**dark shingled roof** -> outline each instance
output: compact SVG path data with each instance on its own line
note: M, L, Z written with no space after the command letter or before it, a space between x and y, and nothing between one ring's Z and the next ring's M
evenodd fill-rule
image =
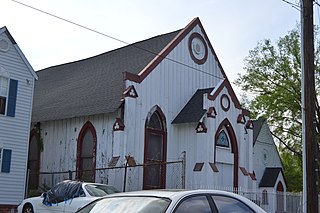
M280 172L282 173L282 168L276 167L274 168L266 168L263 175L261 180L259 184L259 187L274 187L276 183L276 181L278 177Z
M39 80L35 82L34 100L33 105L32 122L46 121L98 114L114 112L120 107L123 89L123 72L127 71L134 74L138 74L156 55L154 53L158 54L181 30L154 37L149 39L111 51L89 58L69 63L51 67L38 71Z
M258 120L253 120L253 141L254 145L260 132L263 124L266 120L265 118L258 118Z
M203 107L203 95L209 93L214 89L212 88L207 88L205 89L198 89L188 102L176 117L172 122L172 124L188 123L193 122L198 122L201 118L206 112L206 111Z

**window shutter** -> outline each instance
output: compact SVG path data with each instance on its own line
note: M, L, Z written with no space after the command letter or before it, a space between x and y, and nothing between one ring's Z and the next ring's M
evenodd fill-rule
M17 93L18 81L16 80L10 79L9 94L8 99L8 103L7 116L9 116L14 117L15 115L16 101Z
M2 161L1 172L9 173L10 171L11 162L11 158L12 150L7 149L3 149L3 154Z

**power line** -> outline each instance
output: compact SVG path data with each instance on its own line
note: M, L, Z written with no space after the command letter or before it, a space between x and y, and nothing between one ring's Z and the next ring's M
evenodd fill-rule
M129 43L117 38L98 31L93 29L77 23L66 19L61 17L45 11L26 4L15 0L10 0L12 1L37 11L53 17L69 23L77 26L90 31L101 35L117 41L123 43L127 45L130 45L136 48L147 52L154 55L163 58L161 59L166 59L170 61L186 67L208 75L214 77L218 78L223 80L224 78L196 68L191 66L167 57L165 57L159 54L144 48Z
M288 4L294 8L295 9L301 12L301 10L300 5L290 2L286 0L281 0L284 2Z

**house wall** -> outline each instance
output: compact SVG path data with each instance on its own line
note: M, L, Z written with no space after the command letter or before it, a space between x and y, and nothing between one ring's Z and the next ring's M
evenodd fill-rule
M282 169L282 165L280 157L275 144L271 135L270 130L266 122L264 122L262 126L259 134L256 140L254 147L253 157L254 169L256 174L257 180L259 180L260 181L263 175L264 171L266 167L281 167Z
M0 66L6 69L12 79L18 80L18 86L15 117L0 115L0 147L12 150L10 173L0 173L0 205L4 204L11 205L16 205L20 203L24 197L26 170L26 166L28 151L29 134L31 111L33 96L34 78L16 48L11 43L9 39L5 33L0 34L0 38L6 39L11 44L8 52L0 51Z
M190 34L194 32L202 33L198 25L166 56L171 60L164 59L141 83L126 80L126 87L133 85L138 93L138 98L125 97L125 105L124 122L126 126L124 131L125 137L124 141L126 145L121 155L133 154L136 160L141 163L143 162L144 152L144 134L146 118L151 109L156 105L160 107L166 117L167 131L167 161L177 160L182 152L186 151L187 164L186 165L186 184L187 188L211 187L220 184L219 180L222 180L222 175L230 176L228 175L233 172L233 165L225 166L225 172L213 173L208 163L214 161L214 137L219 125L225 118L229 119L237 135L237 139L240 157L239 158L239 164L245 167L252 172L252 147L252 130L249 130L249 134L245 135L244 124L237 124L237 117L242 111L235 108L232 102L230 111L225 112L220 109L220 95L216 99L217 101L210 104L216 107L218 115L216 119L206 118L205 123L208 128L208 132L197 134L195 130L197 123L179 124L170 124L196 91L198 89L214 87L222 80L223 76L219 65L210 49L207 62L202 65L195 64L191 59L188 48L188 39ZM205 162L202 172L193 172L193 168L196 162ZM239 183L247 188L250 177L241 177L239 172ZM173 60L178 61L189 66L187 67L172 61ZM222 93L229 93L225 88ZM232 183L228 182L229 187L232 187ZM142 186L142 179L140 175L141 184Z

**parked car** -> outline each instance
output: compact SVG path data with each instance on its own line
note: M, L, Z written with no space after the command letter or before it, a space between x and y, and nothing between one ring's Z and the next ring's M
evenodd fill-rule
M120 193L106 196L90 203L78 210L77 213L102 213L106 212L111 213L117 213L121 212L132 213L212 213L265 213L265 211L254 203L246 198L237 194L229 192L214 190L184 190L180 191L174 190L148 190L143 191Z
M73 212L73 213L81 207L100 197L111 194L119 192L115 187L108 185L96 183L92 183L77 181L66 180L57 184L48 191L37 197L33 197L25 199L22 202L18 207L18 213L35 213L64 212Z

